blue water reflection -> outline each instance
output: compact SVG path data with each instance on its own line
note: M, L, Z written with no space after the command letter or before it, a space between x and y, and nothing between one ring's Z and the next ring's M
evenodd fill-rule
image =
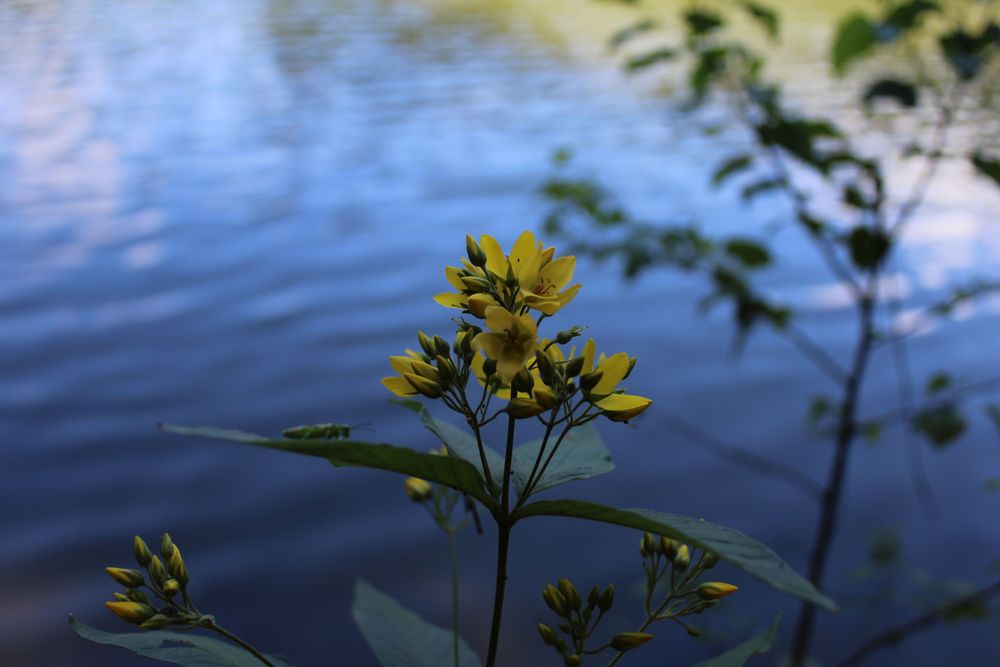
M460 9L443 3L390 1L50 2L37 0L0 5L0 399L3 433L0 496L0 663L14 665L141 664L70 636L66 613L102 627L122 629L100 606L113 588L100 569L128 556L130 536L170 530L185 549L201 603L237 632L304 665L335 664L372 664L346 610L358 574L443 622L449 606L443 542L390 475L328 468L311 460L161 435L155 423L217 424L272 434L291 424L331 420L376 424L374 439L426 448L434 444L407 413L389 406L378 379L389 371L385 357L413 344L414 330L445 331L448 316L429 297L445 288L441 267L460 256L466 231L495 234L506 244L540 219L545 205L534 195L555 146L578 145L582 167L616 185L636 209L666 219L699 219L728 230L781 215L777 202L748 212L734 198L704 188L708 167L726 151L624 81L609 64L559 29L558 16L509 4ZM826 464L825 444L808 433L801 417L821 377L768 335L756 336L738 366L727 355L731 340L725 313L697 316L698 285L666 272L625 285L613 269L582 262L577 274L586 287L567 313L611 350L628 350L642 360L631 382L657 403L635 429L604 427L620 470L577 492L608 503L670 509L733 525L764 540L801 568L814 509L794 491L720 463L666 432L659 406L768 456L795 461L818 479ZM998 497L981 492L983 480L1000 469L995 435L980 427L952 451L927 453L929 472L949 520L929 523L917 510L897 432L876 448L860 448L851 473L855 494L845 513L832 592L850 602L850 571L864 558L870 531L898 525L914 567L940 573L943 549L955 575L981 581L1000 544L995 528ZM537 591L558 575L589 583L638 579L634 534L614 529L540 521L524 527L512 557L513 581L506 627L508 664L525 664L536 653ZM946 172L906 250L908 294L925 301L955 276L1000 265L997 197L959 173ZM800 241L785 231L776 237L789 260L769 277L769 287L793 294L820 340L839 352L851 325L841 302ZM960 379L981 379L997 366L995 301L941 335L930 331L911 345L919 375L949 364ZM716 623L726 640L748 633L794 605L750 581ZM491 593L492 537L468 537L461 546L464 617L482 617ZM838 653L844 638L869 634L874 619L859 614L826 622L820 649ZM950 631L972 652L967 665L992 665L998 641L974 627ZM941 635L931 634L896 654L900 664L938 664ZM888 361L876 369L866 399L893 406L896 387ZM711 632L703 644L671 636L669 653L677 664L712 653ZM470 643L483 647L486 628L467 628ZM904 616L905 608L890 605L885 616Z

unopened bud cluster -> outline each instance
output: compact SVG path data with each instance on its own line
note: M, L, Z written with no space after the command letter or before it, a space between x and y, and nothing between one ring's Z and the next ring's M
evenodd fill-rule
M134 536L133 549L135 560L141 569L114 567L104 568L108 575L125 588L124 592L114 593L115 600L106 602L107 608L119 618L145 629L158 629L169 626L188 627L211 622L211 618L198 612L191 602L187 592L189 574L180 550L173 541L169 534L163 534L158 555L154 555L144 540L138 536Z
M542 592L543 602L561 619L555 629L539 622L538 629L543 642L552 647L563 657L564 664L570 667L580 664L586 648L585 643L595 630L606 612L610 610L614 602L615 593L613 584L602 588L596 585L590 590L585 601L571 580L562 577L554 584L548 584Z

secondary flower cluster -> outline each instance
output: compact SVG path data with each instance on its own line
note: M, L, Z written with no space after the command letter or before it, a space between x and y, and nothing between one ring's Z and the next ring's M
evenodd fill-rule
M540 338L538 329L543 320L554 315L579 293L580 284L570 285L575 268L574 256L555 257L555 248L545 248L529 230L521 234L508 255L493 237L484 234L478 242L469 235L466 239L467 256L461 260L461 267L448 266L444 274L455 291L440 294L434 299L443 306L460 310L479 322L473 323L460 318L453 342L419 332L420 351L406 350L405 354L389 358L396 376L381 380L392 393L404 397L420 395L440 400L467 417L483 413L493 396L508 403L505 411L517 418L527 418L551 411L553 420L563 408L566 419L589 420L603 415L614 421L626 421L644 411L652 402L647 398L627 394L618 385L630 375L636 360L623 353L598 355L592 338L578 351L575 346L567 352L561 348L582 333L582 327L571 327L550 338ZM466 397L467 384L473 375L484 389L484 397L474 409ZM586 407L581 415L574 414L578 407ZM581 397L575 404L570 399Z

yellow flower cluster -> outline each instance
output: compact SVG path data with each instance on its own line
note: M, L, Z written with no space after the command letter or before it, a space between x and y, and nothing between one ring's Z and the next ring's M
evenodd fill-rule
M439 398L462 412L466 382L472 374L497 398L508 401L507 411L516 418L531 417L565 404L578 391L587 404L614 421L626 421L644 411L652 403L648 398L626 394L618 386L631 372L636 360L623 353L597 356L594 341L589 339L578 356L574 347L567 357L560 348L582 332L578 326L557 334L553 339L539 339L538 325L571 301L580 290L580 284L571 285L576 262L573 256L556 257L554 248L545 248L529 230L520 235L508 255L492 236L483 235L478 242L470 236L466 238L467 254L460 267L448 266L444 274L456 291L439 294L434 299L441 305L460 310L483 322L485 328L461 321L453 346L440 337L418 333L423 353L407 349L405 356L392 356L389 361L398 375L381 380L394 395ZM532 311L540 313L536 321ZM451 359L453 350L458 363Z

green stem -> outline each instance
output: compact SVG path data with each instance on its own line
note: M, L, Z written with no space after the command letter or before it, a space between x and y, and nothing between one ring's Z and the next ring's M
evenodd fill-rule
M510 481L512 462L515 426L515 418L508 414L508 428L501 496L501 506L497 516L498 528L498 549L494 601L486 667L495 667L507 577L507 563L511 528L509 503L510 499ZM516 398L516 391L511 391L511 399Z
M459 646L460 631L459 630L459 586L458 565L456 535L457 530L454 528L449 528L447 532L449 548L452 594L452 619L453 649L454 663L455 667L460 667Z
M228 639L250 653L262 663L270 667L276 667L271 661L249 644L212 621L203 627L207 629L215 632Z

